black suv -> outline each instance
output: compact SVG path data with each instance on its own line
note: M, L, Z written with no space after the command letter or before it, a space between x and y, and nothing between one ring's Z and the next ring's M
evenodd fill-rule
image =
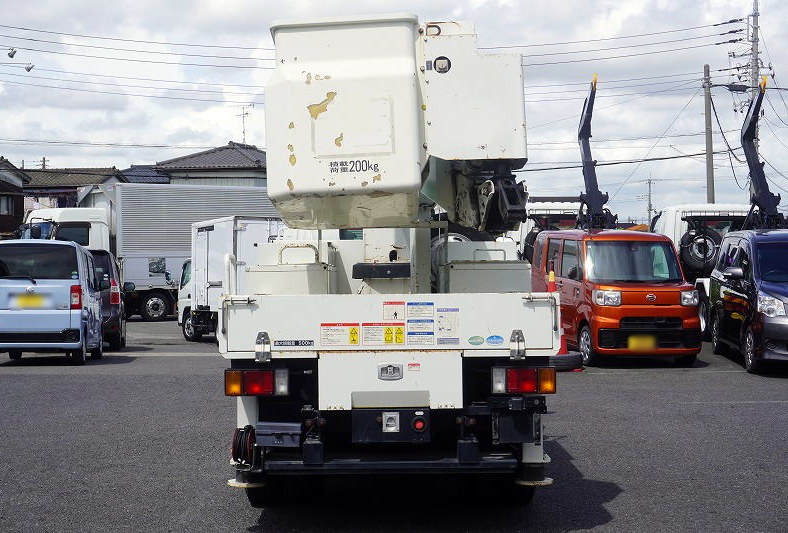
M135 290L134 283L122 283L120 269L114 255L104 250L89 250L94 259L95 271L100 280L105 280L109 282L108 287L101 291L101 300L103 331L103 339L109 343L111 350L119 350L126 346L126 325L125 292Z
M710 280L710 325L712 346L714 354L722 354L731 347L739 349L743 356L746 370L752 373L759 371L765 361L788 361L788 317L786 311L788 302L788 230L751 230L727 233L720 246L720 252Z

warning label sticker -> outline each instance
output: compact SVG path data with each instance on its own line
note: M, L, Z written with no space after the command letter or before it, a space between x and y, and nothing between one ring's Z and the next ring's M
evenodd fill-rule
M405 301L383 301L383 320L405 320Z
M433 302L407 302L407 314L408 318L430 318L434 316L434 307L435 307Z
M359 344L359 336L360 330L359 323L321 323L321 345L326 346L351 346Z
M404 344L404 336L405 322L376 322L374 323L362 323L362 344L368 346L375 346Z
M451 307L453 308L436 308L436 334L437 344L459 344L459 308Z
M410 345L435 345L435 323L433 319L409 319L407 322L407 343Z

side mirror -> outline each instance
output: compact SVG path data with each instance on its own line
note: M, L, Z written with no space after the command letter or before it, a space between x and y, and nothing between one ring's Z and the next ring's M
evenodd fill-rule
M30 226L30 237L33 239L40 239L41 237L41 229L40 225L35 224Z
M170 271L165 270L164 275L165 279L167 283L172 283L172 277Z
M740 280L744 278L744 273L741 267L727 267L723 273L723 277L728 280Z
M571 267L568 273L568 278L572 280L579 281L580 279L580 274L579 270L577 266L572 266L574 267Z
M133 291L137 288L136 287L135 283L131 282L124 282L123 287L124 292L129 292Z
M110 288L110 281L106 279L102 279L99 284L99 289L102 290L106 290Z

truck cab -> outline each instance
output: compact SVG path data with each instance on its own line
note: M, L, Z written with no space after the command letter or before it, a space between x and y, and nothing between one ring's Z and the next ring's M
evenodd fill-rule
M31 210L18 230L20 239L47 239L71 241L90 249L98 249L110 251L110 228L107 211L102 208L46 208Z
M568 345L577 347L586 365L593 365L606 356L652 355L673 357L680 365L692 365L701 347L699 323L697 312L698 296L692 285L685 281L674 247L666 236L646 233L617 230L567 230L540 232L536 240L532 268L532 290L547 291L550 273L554 271L561 304L561 322Z

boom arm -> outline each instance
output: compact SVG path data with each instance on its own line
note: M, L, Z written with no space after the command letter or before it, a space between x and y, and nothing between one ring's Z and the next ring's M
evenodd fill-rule
M604 207L608 200L608 194L600 192L595 169L596 161L592 159L590 146L591 128L591 123L596 91L597 77L595 74L590 86L589 93L585 101L578 132L578 140L581 152L582 170L586 191L580 194L581 206L578 216L578 227L585 229L615 229L616 218L609 210ZM583 204L587 208L583 213Z
M771 229L785 227L784 217L777 209L781 199L780 195L771 193L763 169L764 163L760 162L755 144L757 125L766 88L766 77L764 76L757 96L750 104L741 132L741 143L748 165L752 185L751 194L751 203L753 207L744 224L745 228ZM759 208L756 213L754 207Z

